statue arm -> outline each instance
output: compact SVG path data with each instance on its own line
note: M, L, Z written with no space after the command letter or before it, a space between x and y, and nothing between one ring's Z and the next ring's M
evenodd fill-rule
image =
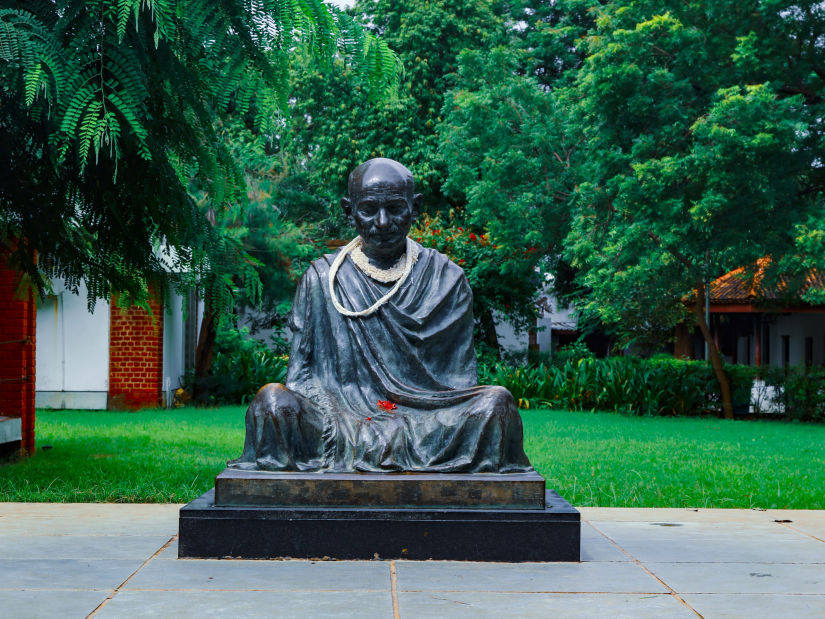
M287 387L293 385L304 367L311 360L312 352L312 322L309 315L310 303L310 277L314 269L310 268L301 279L295 293L291 312L288 323L292 336L287 375Z

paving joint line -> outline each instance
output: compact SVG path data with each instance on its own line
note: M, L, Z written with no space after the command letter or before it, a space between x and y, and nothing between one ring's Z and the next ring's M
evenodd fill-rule
M234 593L255 592L282 593L387 593L386 589L353 588L347 589L304 589L300 588L280 589L252 587L235 588L193 587L172 587L168 588L158 587L135 587L129 591L152 592L230 592ZM19 589L10 589L10 591L15 591Z
M160 548L148 558L133 572L108 595L86 618L90 619L96 615L114 596L118 594L123 587L140 571L153 559L166 549L178 538L178 534L175 534Z
M400 619L400 615L397 591L397 570L395 561L390 561L390 570L391 592L393 611L393 619Z
M805 531L794 526L790 523L778 522L777 524L809 537L821 542L825 542L825 540Z
M689 604L671 587L655 574L645 565L620 545L613 539L590 521L585 521L610 542L615 545L618 549L632 560L636 564L668 590L672 596L697 615L700 619L704 619L703 615Z
M672 596L667 592L654 592L642 590L638 591L620 591L556 590L497 590L449 589L402 589L401 592L408 593L441 593L462 594L485 593L495 595L543 595L547 594L558 595L633 595L656 596Z

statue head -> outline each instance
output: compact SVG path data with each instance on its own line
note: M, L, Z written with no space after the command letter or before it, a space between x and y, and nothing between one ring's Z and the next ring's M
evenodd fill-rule
M405 251L407 234L420 208L422 196L414 193L414 180L412 174L405 166L391 159L375 158L360 165L349 175L348 197L342 198L341 203L343 210L363 240L363 250L371 259L390 260L397 258Z

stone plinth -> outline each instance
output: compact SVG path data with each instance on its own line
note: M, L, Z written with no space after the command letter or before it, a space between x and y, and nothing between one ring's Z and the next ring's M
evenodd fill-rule
M213 489L180 509L179 525L179 558L253 558L420 559L523 562L528 561L578 561L580 557L580 514L554 491L547 491L545 509L484 509L432 508L398 509L371 507L289 507L215 506Z
M545 510L545 481L536 472L512 474L433 474L411 473L387 474L355 473L276 473L227 469L216 477L214 505L219 506L320 507L435 508Z

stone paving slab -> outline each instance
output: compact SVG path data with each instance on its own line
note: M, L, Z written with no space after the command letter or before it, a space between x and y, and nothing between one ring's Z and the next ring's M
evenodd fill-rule
M635 558L643 562L724 562L825 563L825 543L812 545L810 537L800 532L775 523L769 524L758 523L740 527L733 526L729 523L679 522L670 521L658 522L615 522L593 521L592 526L614 540Z
M756 609L751 617L791 617L795 619L822 619L825 615L825 595L730 594L684 594L683 599L700 614L708 618L739 618L746 617L747 609Z
M178 525L177 520L181 505L169 504L124 504L6 503L0 502L0 536L39 535L164 535L168 538L177 534Z
M582 563L495 563L388 561L253 561L177 560L176 540L179 505L0 504L0 615L8 617L128 617L139 616L338 617L544 617L560 614L578 617L825 617L825 511L638 509L582 508Z
M86 591L70 590L66 591L46 590L27 590L17 591L0 589L0 599L2 599L2 615L9 618L28 619L51 619L57 617L73 618L86 616L101 604L113 591Z
M624 562L632 560L630 556L623 552L617 545L612 542L604 535L593 527L590 523L581 522L581 561L603 561Z
M148 558L171 539L165 535L141 536L122 536L53 535L0 537L0 547L3 559L123 559Z
M390 591L391 579L387 564L380 561L320 561L316 562L297 560L198 560L186 559L173 561L152 561L124 586L125 590L147 589L162 590L181 589L215 590L324 591Z
M545 619L556 616L599 619L612 618L673 619L696 618L697 614L672 595L662 594L631 595L625 594L524 594L479 592L475 593L447 592L399 592L399 608L401 617L419 617L453 619L476 619L480 617L517 617L521 619Z
M43 589L66 590L114 590L142 565L144 558L138 557L130 560L119 560L90 558L82 559L0 559L0 589L28 589L39 590Z
M825 593L825 565L750 563L714 563L710 564L692 563L650 563L646 565L650 571L677 591L685 593L738 593L821 594Z
M750 509L714 509L692 508L633 508L577 507L581 514L583 520L594 521L604 520L614 522L628 521L633 522L673 521L678 522L738 523L753 524L765 523L770 524L778 520L788 519L794 521L817 522L825 526L825 510L772 510Z
M468 591L491 592L589 592L666 593L667 589L635 563L587 562L578 563L542 563L520 564L447 562L417 562L397 561L397 591Z
M94 616L102 618L143 617L164 617L187 618L214 617L263 618L270 619L274 617L331 617L369 619L387 619L393 617L393 605L391 592L367 592L355 591L344 594L325 592L226 591L122 591Z

